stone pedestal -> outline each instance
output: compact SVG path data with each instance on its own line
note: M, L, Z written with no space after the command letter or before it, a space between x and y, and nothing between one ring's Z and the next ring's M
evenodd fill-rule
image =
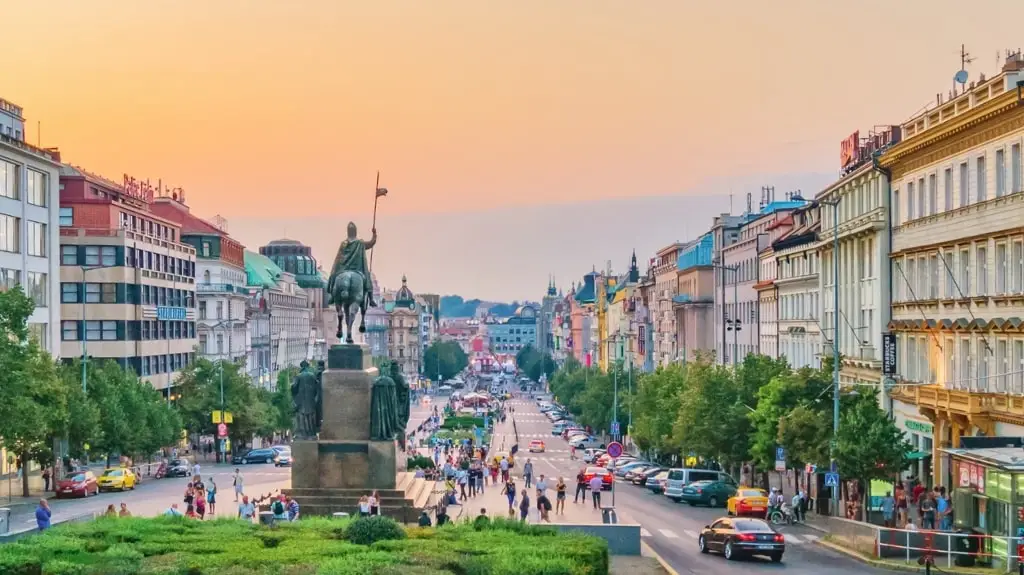
M355 513L359 496L378 490L386 500L381 511L404 521L415 520L419 512L413 505L425 505L428 498L420 498L428 492L416 482L405 478L399 486L397 467L399 455L394 441L376 441L370 439L372 386L379 372L372 364L368 346L361 344L334 345L329 349L327 367L322 379L323 420L319 439L293 442L292 489L286 491L298 501L305 514L330 516L338 512Z

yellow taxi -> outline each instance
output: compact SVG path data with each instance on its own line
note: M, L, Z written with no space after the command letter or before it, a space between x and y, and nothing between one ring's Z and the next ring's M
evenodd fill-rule
M734 496L730 497L727 502L727 513L731 516L763 516L767 513L768 505L768 497L766 491L760 488L740 487Z
M541 453L545 452L546 447L544 441L540 440L532 440L529 445L529 452L534 453Z
M130 470L126 468L107 468L104 472L97 480L99 491L119 490L122 491L135 488L137 481L135 474Z

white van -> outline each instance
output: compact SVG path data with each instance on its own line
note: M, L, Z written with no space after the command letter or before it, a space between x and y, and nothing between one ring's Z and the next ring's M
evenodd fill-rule
M700 469L678 468L674 468L669 470L665 492L666 496L676 502L680 502L683 488L687 485L694 482L706 480L711 481L722 481L733 486L737 485L732 476L727 473L719 471Z

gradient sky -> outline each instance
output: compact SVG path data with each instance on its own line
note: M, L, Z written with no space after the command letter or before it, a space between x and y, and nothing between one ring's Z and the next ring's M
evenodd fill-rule
M0 96L25 107L30 141L61 148L65 160L120 180L122 172L185 188L191 208L201 216L223 214L240 240L253 247L284 234L311 244L321 260L331 257L343 228L305 235L314 222L353 218L368 228L376 169L391 192L380 210L381 252L375 264L384 284L396 286L403 271L420 290L492 298L538 298L550 271L568 282L618 253L596 254L597 236L621 238L624 254L700 233L710 222L682 201L665 224L626 227L623 212L645 213L667 195L719 197L719 210L727 210L730 192L739 198L763 184L814 182L837 170L839 141L854 130L904 121L951 87L961 42L975 56L971 75L997 73L1001 50L1023 46L1024 3L1017 0L985 0L985 18L964 18L965 4L948 0L827 2L817 1L553 0L488 1L198 0L13 0L4 3L4 48L0 53ZM554 226L523 214L557 213L563 214ZM446 242L433 247L431 230L443 225Z

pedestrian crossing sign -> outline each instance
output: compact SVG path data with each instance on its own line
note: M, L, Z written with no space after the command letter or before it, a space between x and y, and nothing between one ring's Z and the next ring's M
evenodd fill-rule
M825 474L825 487L839 487L839 473L829 472Z

